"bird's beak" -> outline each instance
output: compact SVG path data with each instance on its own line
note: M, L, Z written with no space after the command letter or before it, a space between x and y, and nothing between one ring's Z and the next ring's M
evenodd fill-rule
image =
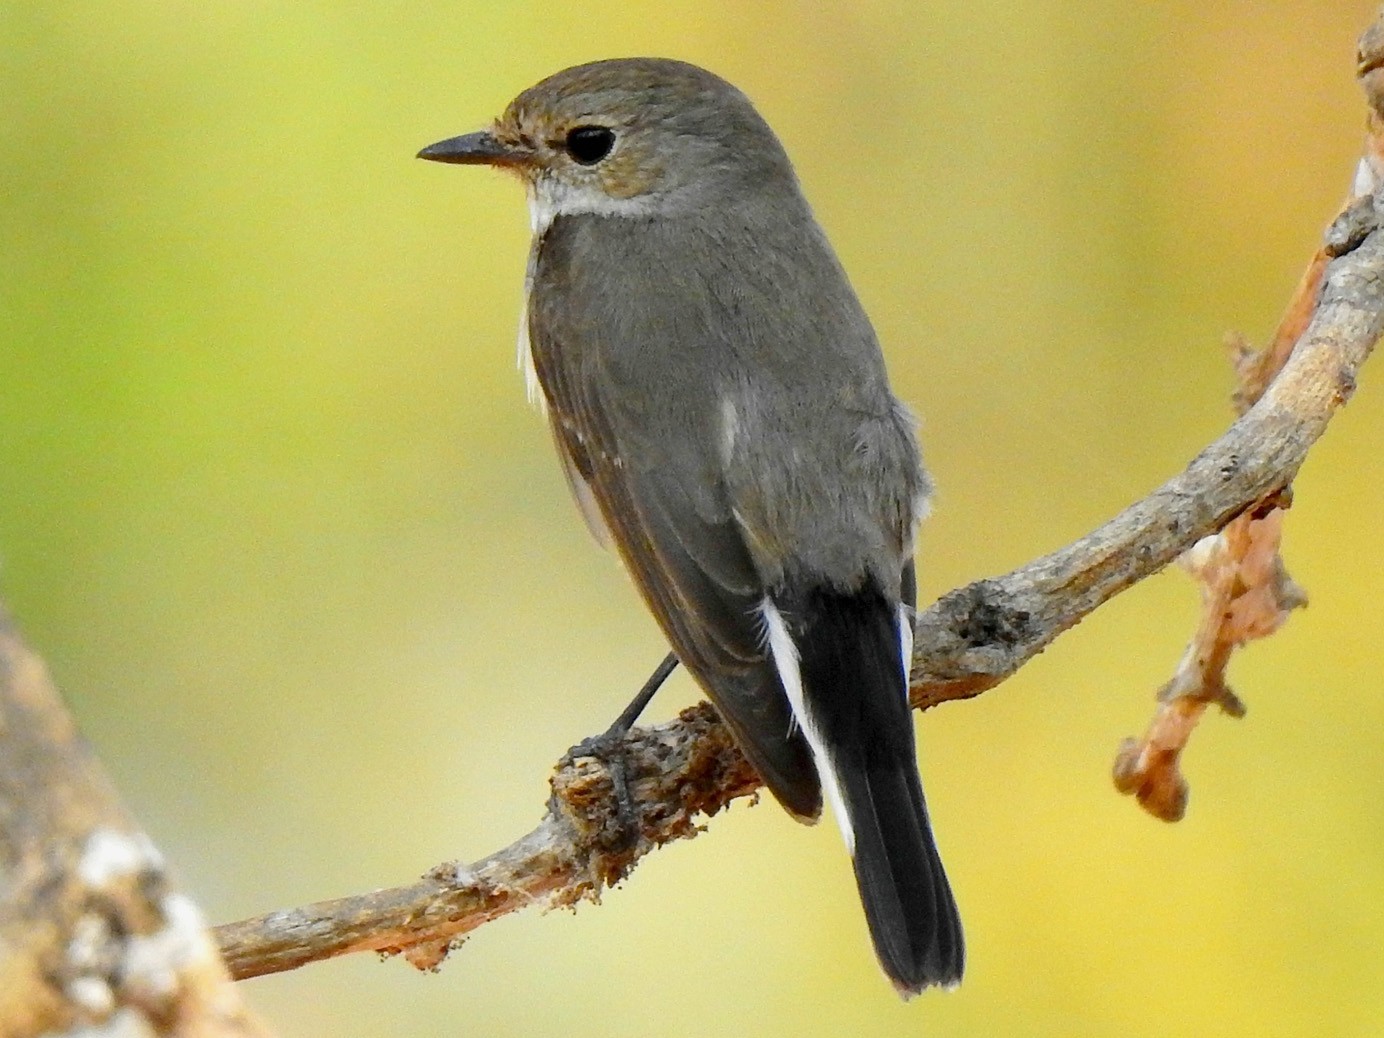
M418 158L444 163L459 164L482 164L500 166L515 166L523 163L528 156L527 151L505 144L488 131L480 131L443 140L426 147L416 154Z

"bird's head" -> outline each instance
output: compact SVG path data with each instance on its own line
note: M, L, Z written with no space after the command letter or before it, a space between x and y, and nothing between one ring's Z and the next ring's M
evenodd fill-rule
M420 151L419 157L438 162L490 165L519 174L529 189L535 231L542 230L556 215L584 213L640 217L659 216L731 202L762 190L797 189L791 166L777 138L741 92L715 75L690 64L664 59L639 58L607 60L568 68L521 92L490 129L443 140Z

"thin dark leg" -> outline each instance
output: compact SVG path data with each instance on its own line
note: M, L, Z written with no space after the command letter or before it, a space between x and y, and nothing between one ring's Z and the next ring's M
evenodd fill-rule
M660 663L633 699L617 718L607 731L607 735L626 732L630 729L661 686L677 666L679 661L676 655L670 652Z
M620 850L630 846L638 836L639 828L630 791L624 737L678 663L676 655L670 652L660 663L633 699L607 730L600 735L588 738L570 749L564 757L566 762L577 756L593 757L604 763L610 776L618 818L617 828L610 838L611 849Z

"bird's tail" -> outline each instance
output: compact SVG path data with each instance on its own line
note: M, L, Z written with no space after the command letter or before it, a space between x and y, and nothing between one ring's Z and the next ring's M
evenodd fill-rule
M823 786L849 848L875 951L886 974L905 998L933 985L951 986L960 980L964 964L964 942L958 913L933 837L919 777L904 662L911 639L904 638L903 619L879 591L868 587L852 594L819 589L779 607L766 601L770 647L797 720L812 749Z

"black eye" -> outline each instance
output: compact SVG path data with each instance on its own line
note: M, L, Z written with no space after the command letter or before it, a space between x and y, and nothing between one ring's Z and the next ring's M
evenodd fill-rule
M580 126L569 131L565 140L566 150L577 163L584 165L592 165L604 159L610 152L615 142L615 133L609 129L601 126Z

